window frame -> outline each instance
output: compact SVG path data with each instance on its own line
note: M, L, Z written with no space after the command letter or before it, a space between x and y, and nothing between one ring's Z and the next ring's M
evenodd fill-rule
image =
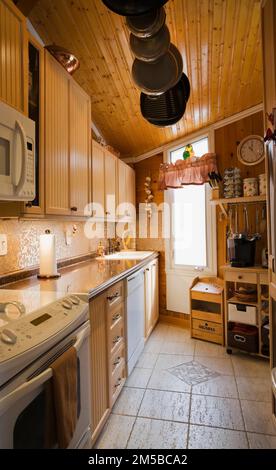
M173 195L173 191L178 191L172 189L166 190L164 200L170 207L170 237L165 240L165 252L166 272L176 274L189 276L204 275L208 276L213 275L217 275L217 241L216 218L216 207L210 204L211 194L211 188L205 183L206 210L205 215L206 219L206 240L207 250L206 254L207 258L207 266L203 268L194 267L189 265L183 265L175 264L174 259L174 240L172 234L172 204L174 200ZM198 132L188 139L185 138L172 146L167 148L163 156L166 163L170 163L170 153L191 143L191 144L208 137L208 146L209 152L214 152L214 131L210 130L210 131L203 133Z

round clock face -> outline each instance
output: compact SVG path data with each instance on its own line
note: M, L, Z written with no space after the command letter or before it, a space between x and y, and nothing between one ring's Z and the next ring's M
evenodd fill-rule
M259 136L249 136L241 141L238 147L238 158L243 164L248 165L253 165L257 164L262 161L265 155L264 152L264 147L263 138Z

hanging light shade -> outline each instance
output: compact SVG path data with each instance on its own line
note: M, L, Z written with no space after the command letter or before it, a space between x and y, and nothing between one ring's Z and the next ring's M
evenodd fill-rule
M112 11L122 16L130 16L141 15L146 13L153 9L159 8L165 4L169 0L102 0L105 5Z
M141 93L140 100L140 106L143 117L150 123L159 127L164 127L176 124L183 116L186 109L186 105L190 95L190 84L187 76L183 73L178 83L173 87L164 93L158 96L151 96Z
M147 38L152 36L158 33L158 32L163 26L166 19L166 15L165 10L162 6L161 8L157 9L150 10L150 11L142 15L136 16L130 16L126 18L126 25L133 35L142 38Z
M170 34L168 29L165 24L158 33L153 36L149 38L139 38L135 36L131 33L130 38L130 47L132 52L136 58L143 61L150 62L158 60L160 57L168 51L170 44Z
M183 69L183 63L181 55L177 48L172 44L170 44L169 50L157 60L153 62L147 62L136 59L133 64L132 73L133 80L139 89L140 88L145 94L154 95L159 95L171 88L180 80Z

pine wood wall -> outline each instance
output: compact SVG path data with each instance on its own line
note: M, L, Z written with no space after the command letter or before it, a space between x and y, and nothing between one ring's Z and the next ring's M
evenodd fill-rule
M225 168L235 166L241 168L242 178L257 176L265 171L265 167L264 162L252 167L248 167L241 164L237 158L237 147L240 141L246 136L252 134L263 135L263 114L260 112L240 120L216 130L215 133L215 149L218 159L218 164L219 170L222 175ZM144 185L146 176L152 177L152 189L154 196L154 202L158 205L164 202L164 193L158 190L158 181L159 167L163 160L163 155L161 153L135 164L136 180L136 195L137 211L139 203L145 202L145 196ZM137 238L136 244L137 250L156 250L160 252L159 282L160 282L160 314L178 317L183 317L183 314L167 311L166 306L166 285L165 262L165 243L161 236L157 239L149 238ZM217 244L218 272L221 274L219 267L227 262L226 245L226 234L228 223L226 219L221 219L219 211L217 209ZM267 235L265 229L260 242L257 242L257 255L256 259L260 264L261 258L261 250L266 244ZM256 205L248 206L249 218L249 225L253 232L255 229L255 221ZM242 230L243 227L242 208L241 206L239 217L239 225ZM263 204L258 205L260 218ZM137 232L139 235L139 228L137 225Z

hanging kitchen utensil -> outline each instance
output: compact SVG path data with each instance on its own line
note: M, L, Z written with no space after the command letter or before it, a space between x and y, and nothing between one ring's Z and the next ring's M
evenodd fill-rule
M153 96L141 93L140 100L140 106L143 117L148 120L148 122L157 126L162 127L173 125L181 119L186 109L186 103L190 94L190 86L188 78L183 72L181 78L177 84L166 92L158 96Z
M143 15L137 16L131 16L126 18L126 24L129 29L134 36L141 38L147 38L153 36L158 33L165 23L166 15L165 10L162 6L162 8L150 10L150 11Z
M227 244L228 260L230 261L234 258L235 254L235 247L234 238L235 236L233 232L233 211L232 207L230 207L229 212L229 230L227 236Z
M130 38L130 47L133 53L137 59L148 62L156 61L163 55L167 52L170 46L170 34L168 28L164 23L164 26L160 29L158 33L151 37L147 38L139 38L135 36L131 33Z
M135 58L132 69L132 74L133 80L139 89L140 88L145 94L154 95L160 95L176 85L176 83L180 80L183 68L183 63L181 55L177 48L171 43L168 52L162 56L155 62L145 62Z
M122 16L142 15L146 13L152 9L158 8L164 5L169 0L102 0L105 5L111 10L116 13Z

